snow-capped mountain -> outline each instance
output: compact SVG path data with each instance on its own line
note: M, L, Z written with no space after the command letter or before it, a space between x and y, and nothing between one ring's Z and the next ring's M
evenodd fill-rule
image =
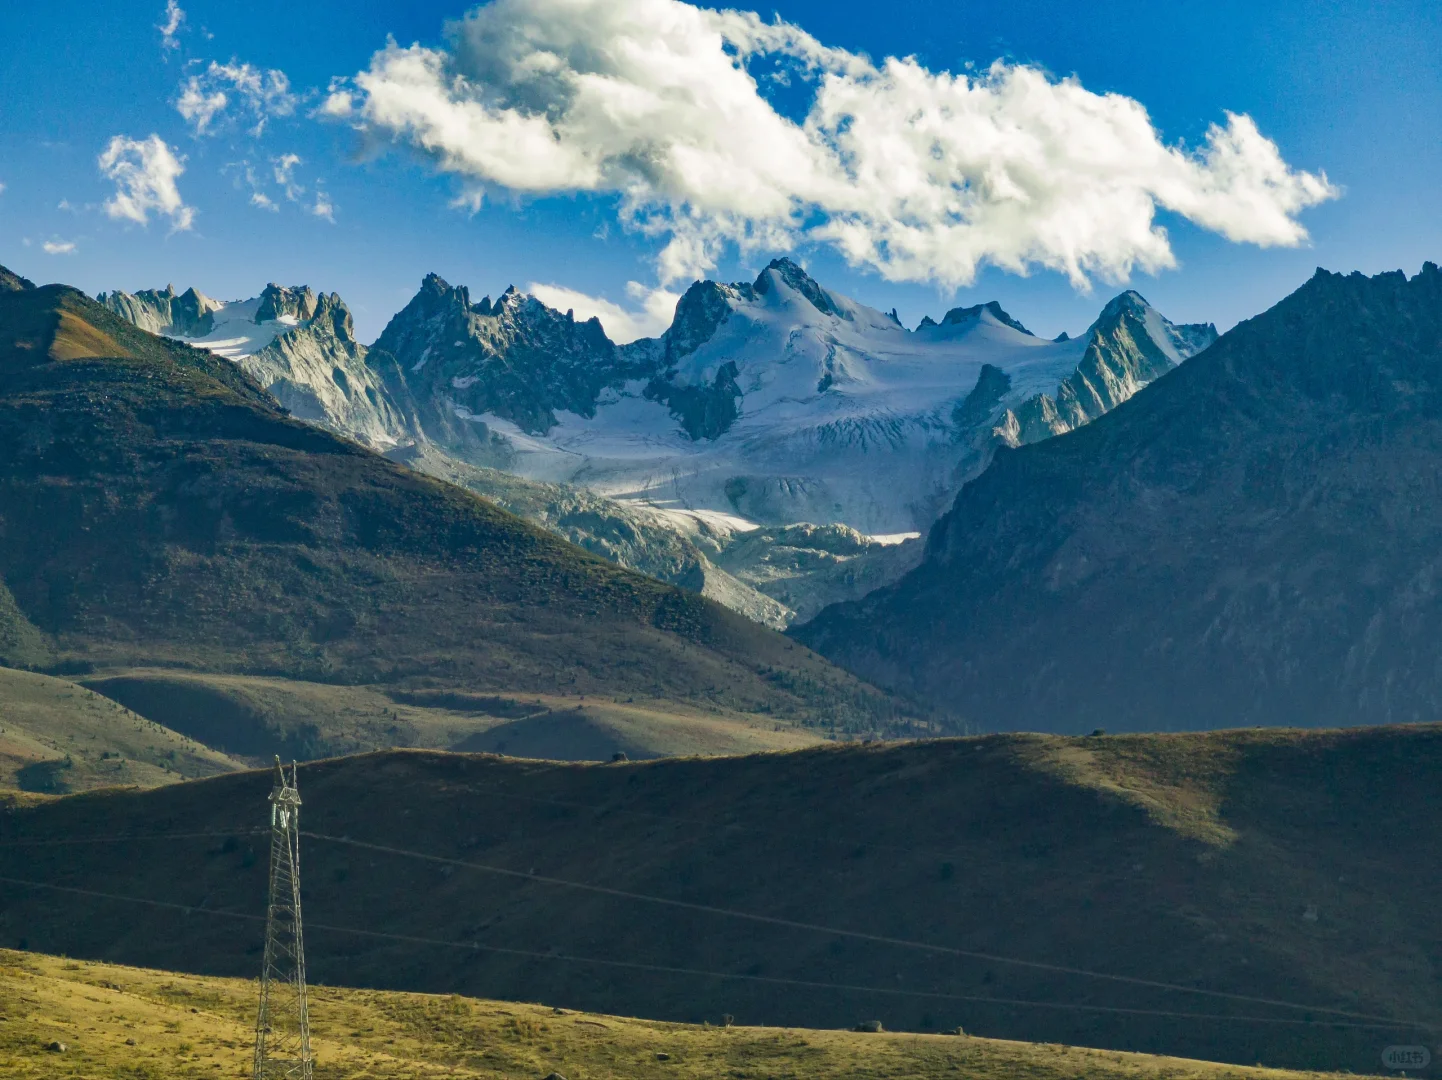
M1211 326L1175 327L1132 292L1116 298L1081 338L1052 341L1037 338L993 303L950 312L909 332L894 317L823 289L797 265L782 258L748 284L697 283L680 299L672 327L660 338L614 347L595 320L582 324L510 289L498 302L470 305L466 293L430 276L415 300L391 322L375 346L396 358L430 438L480 462L535 479L583 485L599 493L679 513L705 511L731 514L754 524L843 523L869 535L919 532L930 526L964 482L982 468L996 442L1025 443L1067 430L1108 410L1216 337Z
M908 331L896 318L824 289L792 261L781 258L750 283L697 282L680 299L672 325L661 337L616 346L596 319L581 322L509 287L495 302L431 275L369 349L355 340L349 311L337 295L271 285L251 300L222 303L191 289L101 294L101 303L146 329L204 347L235 360L298 417L336 430L408 464L462 483L601 554L707 594L773 626L895 580L919 559L920 544L892 542L927 530L965 482L984 468L996 446L1035 442L1097 418L1216 338L1211 325L1173 326L1133 291L1116 296L1082 337L1041 340L995 303L959 308ZM495 468L528 481L509 485Z

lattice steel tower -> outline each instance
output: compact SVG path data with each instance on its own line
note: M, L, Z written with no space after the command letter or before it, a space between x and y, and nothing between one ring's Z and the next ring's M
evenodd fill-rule
M274 787L271 794L271 850L268 910L254 1059L254 1080L312 1080L313 1064L309 1036L299 877L299 811L301 803L297 788L295 763L288 776L277 756Z

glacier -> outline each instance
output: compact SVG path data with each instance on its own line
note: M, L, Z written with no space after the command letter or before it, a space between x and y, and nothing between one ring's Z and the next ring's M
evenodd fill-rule
M921 536L948 509L961 487L985 468L996 449L1060 435L1112 409L1217 339L1211 324L1173 325L1133 290L1112 299L1083 335L1040 339L994 302L953 310L908 330L896 317L825 289L790 259L777 259L749 283L695 282L678 301L674 322L662 336L617 346L596 319L580 321L514 289L473 303L468 290L431 275L369 348L355 340L349 312L338 296L271 284L253 299L219 303L192 289L102 293L99 301L143 328L210 349L237 362L297 417L324 426L411 465L463 484L603 555L707 594L773 626L890 582L918 562Z

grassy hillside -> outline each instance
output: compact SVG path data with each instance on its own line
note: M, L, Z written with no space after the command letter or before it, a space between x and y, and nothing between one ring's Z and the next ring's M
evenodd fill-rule
M455 487L424 476L287 416L231 363L207 353L143 333L70 288L0 290L0 444L14 450L0 457L0 568L23 622L9 619L20 648L48 648L65 670L150 666L282 677L312 682L540 693L629 695L870 731L895 724L894 702L799 646L710 602L609 564Z
M73 682L36 673L0 668L0 788L55 794L115 786L151 787L238 770L240 763Z
M635 1080L784 1077L791 1080L845 1076L872 1080L964 1077L974 1080L1150 1080L1295 1080L1326 1075L1230 1067L1196 1061L967 1037L718 1026L688 1026L474 999L317 987L312 992L311 1011L318 1076L339 1080L384 1077L542 1077L555 1070L574 1080ZM0 1062L15 1080L76 1076L92 1080L160 1080L249 1074L256 986L252 981L216 979L0 951ZM54 1042L66 1046L63 1052L45 1049Z
M198 740L264 765L274 754L304 760L390 747L477 750L565 760L608 760L618 751L635 758L683 755L740 753L797 747L818 742L822 737L806 727L765 722L739 714L634 698L544 694L518 696L442 690L403 690L309 682L271 677L138 669L107 672L82 678L84 685Z
M891 1029L938 1033L959 1025L976 1034L1233 1061L1372 1071L1382 1045L1434 1041L1442 1022L1442 929L1434 915L1442 869L1433 855L1442 818L1442 725L1318 732L1274 731L1086 738L999 736L898 745L836 745L784 754L578 766L412 751L320 762L301 768L309 969L320 982L524 1000L687 1023L733 1014L740 1022L837 1028L875 1017ZM140 793L80 794L0 816L0 877L112 894L99 897L0 882L0 945L230 976L254 973L260 942L256 924L227 915L263 912L267 775L250 772ZM208 836L85 844L76 839L178 833ZM114 897L149 898L186 906L187 916Z

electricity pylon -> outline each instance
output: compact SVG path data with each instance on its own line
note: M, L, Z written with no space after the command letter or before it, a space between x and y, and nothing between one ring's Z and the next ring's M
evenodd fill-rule
M271 802L271 852L267 922L254 1055L254 1080L312 1080L313 1061L310 1047L301 912L299 866L299 798L294 762L288 777L277 756Z

